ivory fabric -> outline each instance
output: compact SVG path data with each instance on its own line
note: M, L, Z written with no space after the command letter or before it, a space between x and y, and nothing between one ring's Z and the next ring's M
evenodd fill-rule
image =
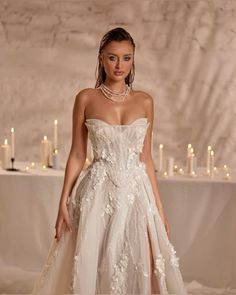
M157 174L159 191L170 226L171 240L180 259L180 267L184 280L187 284L187 290L189 294L236 294L231 289L236 289L236 257L235 253L236 243L236 171L230 169L231 181L224 181L217 176L212 180L201 177L195 178L175 175L165 180ZM50 169L43 170L37 167L37 166L28 173L18 172L8 172L0 169L0 294L29 294L32 290L33 284L40 274L55 233L54 228L57 212L59 199L63 182L64 171L58 171ZM77 188L85 174L83 170L77 181L71 197L74 198ZM16 167L23 169L28 163L17 162ZM197 172L201 174L201 168ZM206 286L203 291L202 285ZM227 293L226 289L231 290Z
M35 284L32 294L56 294L60 293L83 294L148 294L152 293L167 294L187 294L179 268L179 259L173 246L169 240L155 203L155 199L147 172L145 164L139 160L139 155L142 150L144 138L149 124L146 118L140 118L127 125L111 125L101 120L95 119L87 119L85 123L88 129L93 150L94 158L92 165L88 168L78 187L74 198L69 199L68 208L72 223L72 233L64 230L60 241L53 241L47 258L39 278ZM152 280L155 289L151 290Z

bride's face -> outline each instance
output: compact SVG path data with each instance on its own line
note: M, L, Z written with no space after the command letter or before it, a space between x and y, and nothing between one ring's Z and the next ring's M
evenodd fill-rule
M117 81L124 80L128 75L132 67L132 66L134 59L134 50L132 44L128 41L111 41L103 50L101 53L100 58L107 76L111 80Z

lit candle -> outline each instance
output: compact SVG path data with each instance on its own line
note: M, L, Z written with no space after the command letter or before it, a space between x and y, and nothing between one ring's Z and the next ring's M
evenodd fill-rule
M184 174L184 170L181 168L179 168L179 174L182 175Z
M191 175L194 170L194 165L193 160L194 154L191 154L189 157L189 172Z
M191 172L191 177L196 177L196 172L194 171Z
M53 168L54 169L55 169L59 170L60 168L59 154L57 149L56 148L53 152L53 166L52 164Z
M210 170L209 168L210 172L210 176L213 177L214 173L214 152L212 149L210 152Z
M168 173L166 171L163 173L163 177L166 178L168 177Z
M193 154L193 170L196 171L197 171L197 156L196 158L195 154Z
M187 149L187 157L191 155L191 153L192 145L190 144L188 144Z
M54 143L53 147L54 151L56 149L58 149L58 121L56 120L54 120Z
M227 173L228 170L228 166L225 164L224 163L223 170L225 170Z
M210 170L210 160L211 150L212 150L211 146L208 146L207 151L207 161L206 170Z
M193 171L193 162L194 150L192 146L191 145L190 143L188 146L187 164L187 169L186 169L188 173L192 173L190 172Z
M174 165L174 171L177 172L178 170L178 166L176 165Z
M193 150L192 147L191 143L190 145L189 143L187 146L187 151L186 166L186 170L189 174L190 170L190 162L189 164L191 154Z
M158 171L162 171L163 169L163 146L164 148L163 144L160 144L159 147L159 164Z
M42 165L43 165L47 167L49 164L49 156L48 141L47 136L44 136L42 141L41 142L41 161Z
M15 158L15 135L14 128L11 128L11 158Z
M167 164L167 172L168 176L173 176L174 164L174 158L172 157L168 157Z
M52 167L53 163L53 152L52 143L49 139L48 142L48 166Z
M224 178L224 179L228 180L231 179L230 174L227 172Z
M5 139L4 143L1 147L2 157L1 156L2 162L2 168L5 169L10 168L10 147L7 141L7 139Z

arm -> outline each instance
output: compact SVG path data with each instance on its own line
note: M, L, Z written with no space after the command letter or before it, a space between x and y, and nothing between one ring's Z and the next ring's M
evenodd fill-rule
M78 177L82 170L86 159L87 143L87 129L84 123L85 117L84 115L86 103L88 95L86 90L82 90L76 96L74 105L73 110L73 118L72 138L72 142L70 151L67 162L65 171L64 182L61 195L57 219L55 227L56 229L56 236L59 241L61 234L61 230L63 222L65 222L67 226L68 230L72 230L70 225L68 211L66 206L67 200L71 193Z
M66 166L65 173L64 182L60 201L60 205L66 204L68 198L72 191L76 181L83 168L86 159L87 141L87 129L84 123L85 118L84 114L86 102L86 92L87 91L83 90L76 95L73 111L73 119L72 138L72 142L71 147Z
M144 144L142 152L140 155L140 160L144 162L146 167L147 173L149 177L154 195L155 195L155 199L158 210L164 225L165 225L168 236L169 236L169 226L167 220L165 216L162 202L158 191L155 169L151 153L152 136L153 124L154 113L153 98L149 95L145 94L145 102L146 115L150 123L144 140Z

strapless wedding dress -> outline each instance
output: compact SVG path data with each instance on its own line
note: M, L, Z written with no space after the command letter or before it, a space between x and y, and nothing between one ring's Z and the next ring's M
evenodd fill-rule
M34 283L33 294L151 294L151 279L159 290L158 294L176 294L183 295L187 294L179 267L179 259L173 246L169 240L157 208L149 177L144 162L139 161L139 155L142 150L144 139L149 123L146 118L138 118L130 124L124 125L112 125L100 119L87 119L85 123L88 129L94 156L93 162L84 172L83 176L80 180L75 193L69 197L68 206L73 231L71 233L63 228L62 236L59 242L53 240L46 259L39 277Z

